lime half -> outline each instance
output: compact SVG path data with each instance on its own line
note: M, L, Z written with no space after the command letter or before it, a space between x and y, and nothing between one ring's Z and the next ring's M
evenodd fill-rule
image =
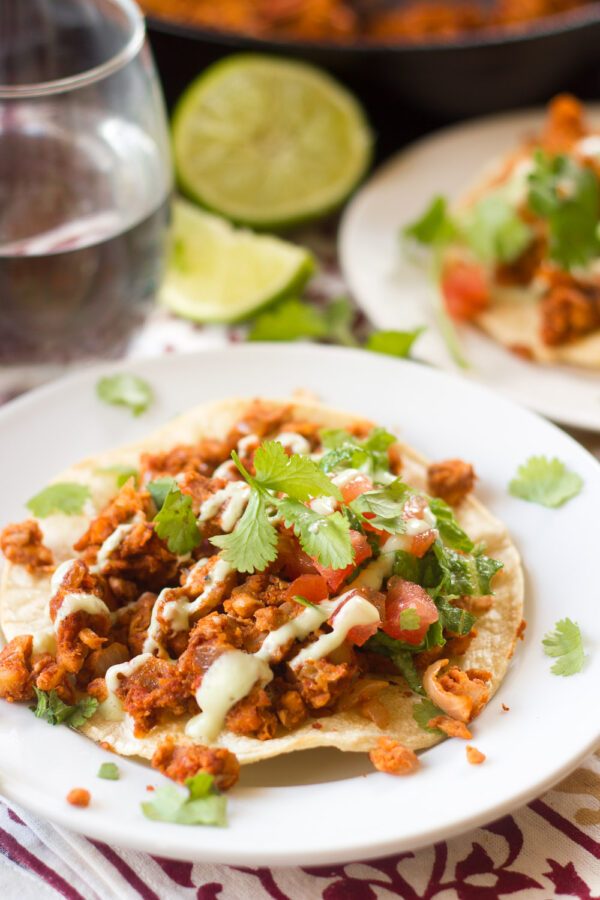
M159 301L173 312L199 322L232 322L246 317L259 308L278 298L300 289L314 270L313 258L306 249L275 237L255 234L245 229L235 228L221 218L206 212L184 200L178 199L172 204L171 253L165 277L159 291Z
M324 72L302 63L266 56L243 54L229 57L209 68L191 84L177 103L172 124L175 165L181 189L197 202L237 222L261 228L275 228L308 220L332 210L346 198L365 172L371 156L372 135L360 105L349 92Z

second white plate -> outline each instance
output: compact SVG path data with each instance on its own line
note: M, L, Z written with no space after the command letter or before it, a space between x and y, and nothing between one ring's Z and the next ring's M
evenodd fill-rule
M403 255L399 238L401 227L419 217L435 194L444 194L452 203L489 161L514 147L522 137L537 133L544 116L543 111L524 111L475 121L440 131L416 143L384 165L356 196L347 209L340 229L339 252L344 276L355 297L378 328L404 330L424 324L428 328L415 345L415 357L450 371L456 371L456 367L437 328L432 310L432 287L425 272ZM471 367L465 374L505 393L548 417L565 424L600 431L600 374L563 366L543 366L520 359L473 327L459 326L458 331L464 353ZM600 118L599 107L589 109L592 118Z

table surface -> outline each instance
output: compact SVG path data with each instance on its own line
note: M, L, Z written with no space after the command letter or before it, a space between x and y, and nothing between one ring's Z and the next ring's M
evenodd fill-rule
M554 895L594 900L600 896L600 751L595 752L583 765L548 793L506 817L460 837L414 852L379 860L335 866L306 866L281 869L228 867L172 861L87 840L41 820L24 811L0 803L0 885L4 886L2 897L40 900L59 897L90 900L178 898L237 900L241 897L295 900L317 897L326 900L372 900L399 896L408 900L495 900L513 895L521 900L546 900ZM130 350L133 357L218 346L244 337L244 328L198 327L156 308ZM317 305L345 291L335 257L335 222L329 222L319 232L304 232L298 237L313 247L323 266L307 290L307 299ZM600 459L600 434L567 429L571 435ZM14 381L14 373L0 372L0 394L5 399L28 385ZM364 330L365 323L357 312L358 325Z

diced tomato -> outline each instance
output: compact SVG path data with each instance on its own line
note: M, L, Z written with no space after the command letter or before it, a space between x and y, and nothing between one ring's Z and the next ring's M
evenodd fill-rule
M313 565L326 581L329 587L331 592L335 592L346 578L351 574L354 568L372 555L372 551L365 536L354 530L350 530L350 535L353 551L353 563L342 569L335 569L321 565L314 557L313 559Z
M349 481L341 487L341 491L344 503L348 504L361 494L373 489L373 484L370 478L363 474L358 474L350 481Z
M425 510L428 504L426 498L417 494L412 494L406 501L404 505L402 516L404 519L413 518L418 518L422 519Z
M478 265L459 261L455 261L445 266L442 276L441 288L447 311L454 319L467 320L472 318L488 306L490 300L490 296L483 269Z
M411 536L408 552L419 558L423 557L435 541L437 536L437 531L434 529L427 529L429 530Z
M345 599L336 609L330 620L330 624L332 624L339 612L352 597L359 595L372 602L381 616L383 611L385 600L383 594L367 588L361 588L352 590L348 593ZM375 623L354 626L348 632L346 638L347 642L361 647L380 627L380 623L374 622Z
M388 583L385 620L382 625L383 630L392 637L416 645L420 644L426 632L431 624L438 620L439 616L437 608L427 593L421 586L398 577L393 577ZM420 619L418 627L413 630L402 628L400 622L402 612L409 609L414 610Z
M310 574L314 575L318 574L316 570L313 558L301 549L298 539L293 534L285 532L281 537L279 544L279 552L278 556L282 563L282 573L284 577L293 580L303 575Z
M291 583L286 591L285 596L285 600L293 600L297 595L311 603L316 604L323 600L327 599L329 595L328 584L324 577L319 574L305 574L298 577Z

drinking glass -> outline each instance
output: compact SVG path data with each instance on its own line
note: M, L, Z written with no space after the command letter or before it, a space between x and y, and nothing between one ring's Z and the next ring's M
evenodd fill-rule
M145 32L144 18L133 0L0 0L0 383L17 372L37 381L70 363L122 354L147 313L162 267L172 177L165 110Z

